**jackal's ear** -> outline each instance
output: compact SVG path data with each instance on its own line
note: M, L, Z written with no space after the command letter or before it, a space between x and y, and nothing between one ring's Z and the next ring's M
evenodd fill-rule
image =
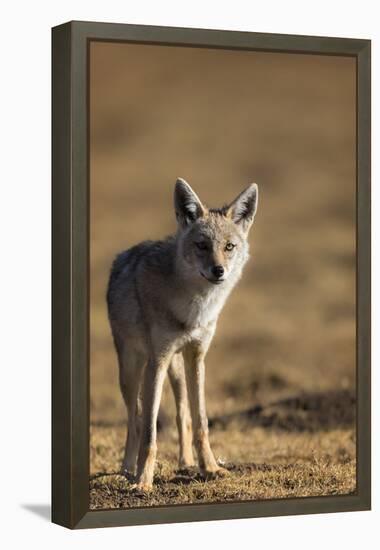
M252 183L243 191L236 198L228 207L227 213L236 224L240 225L244 232L248 233L249 230L252 224L257 210L258 200L258 184Z
M178 178L175 185L174 198L174 202L176 217L179 224L184 227L194 222L206 212L200 200L196 194L185 180L181 178Z

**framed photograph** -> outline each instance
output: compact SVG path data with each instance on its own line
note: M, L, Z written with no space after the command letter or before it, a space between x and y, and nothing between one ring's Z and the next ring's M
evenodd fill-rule
M370 41L366 40L81 22L70 22L52 29L53 142L53 453L52 498L53 522L71 528L82 528L362 510L370 509Z

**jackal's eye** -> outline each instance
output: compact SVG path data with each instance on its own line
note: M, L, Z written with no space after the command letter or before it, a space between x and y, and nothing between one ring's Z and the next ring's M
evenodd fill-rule
M225 247L225 250L228 251L232 251L235 247L236 245L230 242L228 242Z
M202 251L208 250L207 249L207 243L203 241L199 241L194 243L197 248Z

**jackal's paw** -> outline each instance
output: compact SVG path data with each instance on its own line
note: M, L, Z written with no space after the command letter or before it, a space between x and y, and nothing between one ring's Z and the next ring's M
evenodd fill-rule
M196 467L194 461L184 461L180 460L178 464L178 471L192 471Z
M195 477L197 476L199 471L197 467L194 465L190 466L186 466L178 467L178 469L174 471L176 475L184 476L189 477Z
M229 475L229 471L224 468L220 467L212 470L208 470L202 471L202 477L206 480L214 480L216 479L225 477Z
M134 493L139 494L143 494L141 495L147 494L152 491L153 487L153 485L152 484L141 482L137 482L139 483L134 483L131 487L131 489Z
M136 478L135 474L132 472L124 468L121 468L120 472L120 476L121 475L125 477L127 481L132 482L130 483L135 482Z

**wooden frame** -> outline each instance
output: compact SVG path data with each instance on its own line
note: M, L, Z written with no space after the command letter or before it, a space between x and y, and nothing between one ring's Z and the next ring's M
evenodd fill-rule
M370 40L365 40L284 35L82 22L71 22L53 28L52 80L53 96L52 129L53 133L53 359L52 383L53 399L52 414L53 426L52 521L70 528L81 528L239 518L361 510L370 509L371 456L370 379L370 226ZM89 304L88 291L89 184L88 109L88 53L90 40L135 42L200 47L307 53L349 56L356 58L357 76L357 399L357 491L355 495L299 498L217 504L199 504L103 511L89 511L89 382L88 353L89 348L88 319Z

